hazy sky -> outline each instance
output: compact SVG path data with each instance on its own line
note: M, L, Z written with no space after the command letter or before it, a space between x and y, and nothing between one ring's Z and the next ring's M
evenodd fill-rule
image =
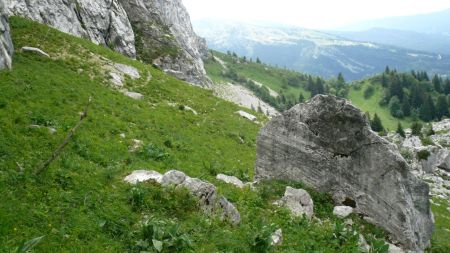
M335 28L346 24L360 21L385 17L410 15L422 13L427 13L446 9L450 8L450 0L182 0L189 12L192 19L215 18L244 21L263 21L295 25L301 26L306 28L319 29Z

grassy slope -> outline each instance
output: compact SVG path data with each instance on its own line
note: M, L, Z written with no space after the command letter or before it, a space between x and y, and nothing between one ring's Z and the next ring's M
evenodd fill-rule
M310 97L310 93L302 88L290 87L283 86L282 80L288 76L293 74L293 72L262 64L252 63L239 64L233 63L232 57L219 52L214 52L214 55L225 61L229 66L233 66L240 75L250 78L266 85L275 91L279 92L281 89L286 94L291 94L297 99L301 91L307 99ZM398 122L401 122L404 127L409 127L412 121L409 119L400 120L391 116L388 108L379 106L378 102L381 100L381 88L378 84L375 94L369 99L364 99L364 88L366 87L367 83L360 89L351 88L348 97L355 106L366 112L369 112L372 117L375 112L381 117L383 125L388 129L392 131L396 130ZM208 74L214 82L218 83L228 81L221 74L223 68L218 62L208 61L206 64L206 69Z
M369 113L372 118L375 113L382 119L383 126L390 131L395 131L399 121L405 128L410 126L413 120L410 118L403 119L401 120L396 118L391 115L388 108L379 106L379 102L381 99L382 93L382 89L381 85L374 85L375 89L374 94L370 98L366 99L364 97L364 92L367 86L370 85L368 82L364 82L364 84L357 89L353 86L351 88L348 97L356 107L360 109L365 112L369 112Z
M233 63L232 57L226 54L214 51L214 55L223 60L227 66L231 66L235 68L238 74L259 82L263 84L277 92L281 91L282 89L285 95L291 95L298 99L300 92L304 94L305 97L309 97L310 93L302 88L287 87L283 88L283 80L296 73L294 72L273 67L268 65L258 64L254 62L248 62L239 64ZM208 60L205 66L208 74L216 83L218 83L226 81L230 81L220 75L223 69L219 62Z
M273 183L261 186L259 191L240 190L216 181L215 173L223 172L246 179L251 178L255 159L255 141L259 126L237 116L235 112L240 107L211 96L211 92L190 86L148 66L119 55L107 49L20 18L12 18L11 25L16 49L25 45L38 47L52 55L50 59L31 54L15 52L13 71L0 73L0 252L11 252L23 241L39 236L45 236L35 252L140 252L137 243L142 237L140 222L146 216L154 220L179 223L182 231L193 243L193 252L261 252L258 246L278 227L283 228L284 242L282 247L271 250L279 252L356 252L358 236L333 229L336 219L331 214L332 208L330 196L312 192L316 214L323 222L307 222L301 219L292 219L285 210L275 207L271 203L283 194L286 183ZM192 199L183 190L167 189L148 183L135 187L125 184L122 180L131 170L146 168L163 172L177 167L189 175L208 180L218 185L219 191L236 204L242 216L242 225L233 228L214 216L210 218L200 212ZM127 88L145 95L143 100L135 101L108 87L106 82L107 74L101 71L99 56L137 67L144 77L135 81L127 80ZM88 117L60 157L40 177L33 174L36 167L49 156L78 120L78 115L91 95L93 100ZM133 154L128 151L133 139L141 139L146 147L152 143L170 155L157 161L144 149ZM380 235L378 230L368 225L361 227L359 218L354 217L356 230L366 233L373 232ZM169 106L169 102L190 106L197 111L198 115ZM46 128L34 129L28 127L32 124L54 127L58 132L52 136ZM147 71L153 75L152 81L147 82ZM118 137L122 133L127 134L125 139Z

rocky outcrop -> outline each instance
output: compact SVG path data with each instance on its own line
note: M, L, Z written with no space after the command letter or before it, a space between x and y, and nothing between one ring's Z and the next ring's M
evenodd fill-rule
M371 130L366 115L345 100L330 96L318 95L306 103L297 105L288 111L270 121L260 132L257 142L257 159L255 167L255 176L256 180L275 179L301 181L319 191L333 194L337 204L352 206L355 212L366 216L390 233L394 239L402 243L406 248L421 252L428 246L433 229L433 222L429 199L428 185L418 179L409 171L409 167L394 145L383 139Z
M208 182L195 178L191 178L181 171L175 170L170 170L163 175L155 171L142 170L138 170L133 172L124 178L124 181L131 184L136 184L141 182L152 181L160 184L165 187L173 187L186 189L194 196L198 198L200 208L207 214L219 213L221 219L228 222L233 225L238 225L242 219L237 208L223 196L220 196L217 192L216 186Z
M138 58L146 62L160 66L164 71L190 83L206 87L211 87L212 83L206 75L202 58L207 56L208 52L205 40L197 36L192 27L188 13L182 4L181 0L119 0L37 0L33 1L17 0L7 0L8 14L23 16L51 26L64 32L88 39L98 44L108 46L121 53L133 58Z
M8 20L6 13L5 6L5 2L4 1L0 1L0 70L5 68L10 69L12 66L12 62L13 46L10 35L10 32Z
M86 0L76 0L72 1L62 0L37 0L33 1L17 0L6 0L8 2L9 15L17 15L29 18L35 21L49 25L61 31L80 37L87 38L97 44L108 46L123 54L133 58L136 56L134 37L134 33L128 18L127 14L117 0L98 0L94 1Z
M187 11L180 0L153 0L149 1L137 0L120 0L133 26L136 36L136 45L139 58L145 61L153 63L161 68L166 72L182 80L205 87L209 87L213 84L206 76L202 56L207 56L207 49L205 40L197 36L194 31L191 24L189 15Z

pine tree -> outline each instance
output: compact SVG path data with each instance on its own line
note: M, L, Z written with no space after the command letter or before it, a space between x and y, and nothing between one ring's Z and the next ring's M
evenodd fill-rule
M261 62L259 58L260 57L257 57L256 62L256 63L261 64Z
M300 93L299 98L299 103L303 103L305 101L305 97L304 97L303 93Z
M447 78L444 84L444 88L443 90L446 95L450 94L450 80L448 79Z
M404 115L403 110L402 112L400 101L398 97L397 96L393 96L390 100L389 104L389 108L391 115L397 118L402 118Z
M345 84L345 80L343 74L341 72L338 74L338 78L337 79L339 84Z
M414 121L411 126L411 132L412 130L411 134L416 136L420 136L422 135L421 130L422 132L422 124L417 121Z
M408 99L404 99L402 105L402 110L405 117L409 117L411 114L411 106Z
M389 66L386 66L385 70L385 74L390 74L390 71Z
M433 77L432 82L434 88L436 92L441 93L442 93L441 80L437 74L436 73Z
M387 87L388 85L388 81L386 76L384 72L382 75L382 85L383 87Z
M445 95L440 95L437 100L436 111L436 115L439 120L440 120L444 117L448 117L450 116L448 107L447 100Z
M431 121L435 118L436 112L435 106L433 101L432 97L428 94L423 104L420 108L419 113L419 118L424 121L427 122Z
M375 114L373 120L371 122L371 127L373 131L380 132L384 131L384 128L382 124L381 120L375 112Z
M396 131L401 137L405 138L406 136L406 135L402 126L400 122L399 122L397 127L397 131Z

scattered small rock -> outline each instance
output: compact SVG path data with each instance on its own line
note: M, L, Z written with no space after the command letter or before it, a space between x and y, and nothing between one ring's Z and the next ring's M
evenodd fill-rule
M221 219L223 220L227 220L233 225L237 225L240 223L241 219L240 214L236 207L224 197L222 196L219 201L219 204L223 211Z
M197 178L191 178L181 171L171 170L162 175L155 171L138 170L125 177L124 181L133 184L150 180L152 180L164 186L174 185L178 188L185 188L193 195L199 199L199 204L205 213L210 214L219 211L221 215L221 219L227 221L233 225L238 225L241 219L240 214L236 207L223 196L218 197L216 188L213 184L201 180Z
M370 251L370 246L367 242L362 234L359 235L359 239L358 243L360 251L364 253L369 253Z
M181 184L186 180L186 176L183 172L175 170L170 170L164 174L162 178L161 183L163 186L172 185L173 185L177 186Z
M136 100L141 100L144 96L140 93L135 92L125 91L124 94L129 97Z
M141 170L138 170L134 171L123 180L131 184L136 184L140 182L144 182L147 181L152 180L160 184L163 176L160 173L155 171Z
M119 136L124 139L125 137L126 139L126 137L125 133L121 133Z
M54 134L58 131L55 128L51 127L46 127L38 125L29 125L28 128L35 129L47 128L49 133L53 135Z
M404 250L400 248L395 245L391 244L389 244L389 249L388 253L405 253L405 251Z
M21 48L21 52L26 52L35 53L45 57L50 58L50 56L45 52L38 48L25 46Z
M115 72L111 72L109 73L110 77L110 80L114 85L119 87L123 87L123 83L124 81L122 76Z
M186 176L183 172L173 170L166 173L163 178L162 185L168 185L172 184L175 185L179 185L176 187L182 187L188 189L190 193L199 198L201 205L205 211L210 211L214 208L214 204L216 200L216 187L212 184L201 180L197 178L191 178Z
M198 113L192 108L188 106L183 106L183 110L186 111L191 111L194 115L198 115Z
M237 113L242 117L247 119L251 121L255 121L257 118L257 117L244 111L241 110L236 112Z
M338 217L343 219L344 218L348 217L349 215L353 213L353 208L348 206L335 206L333 210L333 214Z
M140 78L140 74L138 70L135 68L131 66L123 64L116 63L115 65L114 63L114 67L119 71L133 79L138 79Z
M283 197L278 201L277 200L274 204L288 208L294 216L301 217L299 216L305 215L309 219L311 219L313 215L313 201L308 192L302 189L295 189L288 186Z
M129 147L129 152L135 152L142 147L143 143L142 141L137 139L133 139L132 141L133 143L131 147Z
M271 236L271 245L274 246L278 246L282 244L283 235L282 234L282 229L277 229Z
M228 184L231 184L239 188L244 188L245 186L245 185L241 180L236 177L232 176L228 176L223 174L219 174L216 176L216 180L217 179L224 182Z

